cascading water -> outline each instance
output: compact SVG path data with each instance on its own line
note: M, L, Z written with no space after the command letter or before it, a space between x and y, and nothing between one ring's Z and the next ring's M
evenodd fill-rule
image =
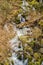
M25 59L24 61L24 56L22 54L22 60L19 60L16 52L18 52L20 50L20 51L24 49L23 48L21 44L20 43L21 47L21 48L18 47L18 45L20 42L20 40L18 38L22 35L26 35L27 33L31 35L32 33L30 28L28 27L29 28L25 27L24 27L21 29L16 28L16 24L12 24L14 25L14 29L16 32L16 36L12 39L9 41L12 45L14 53L13 51L12 56L10 59L13 60L14 64L15 65L28 65L28 59ZM7 25L5 25L6 30L8 30ZM31 40L30 38L28 42L31 42L32 38ZM26 32L29 31L31 32ZM14 43L14 47L13 45ZM43 61L42 64L43 65Z
M30 28L22 27L24 28L20 29L16 28L15 23L14 25L14 29L16 32L16 36L11 40L9 42L15 45L13 49L15 51L14 53L13 51L13 53L11 58L14 62L14 65L28 65L28 60L27 58L24 62L24 56L22 54L22 60L17 59L17 55L15 52L19 52L17 51L22 50L23 50L22 44L20 49L19 47L18 49L18 45L20 41L18 39L19 36L27 34L27 30L30 30ZM24 13L25 12L27 11L26 7L28 6L28 2L27 4L26 0L23 0L23 3L21 7L22 7ZM19 18L21 23L26 21L25 20L25 19L22 15L22 13L18 15L18 19Z
M28 59L25 59L24 61L24 57L22 53L22 57L21 55L22 59L23 60L19 60L17 57L17 53L15 52L18 52L20 50L21 51L22 50L23 52L23 48L21 44L20 43L21 47L22 48L18 48L19 43L21 42L18 38L22 35L24 35L28 33L30 36L32 33L30 28L22 27L24 28L20 29L16 28L16 24L13 23L14 27L14 29L16 32L16 36L12 39L9 41L12 45L14 53L13 51L12 56L10 59L14 61L14 65L28 65ZM28 11L29 9L29 6L28 8L28 10L26 8L28 6L30 5L25 1L27 0L23 0L22 6L21 6L23 10L23 12L24 12ZM19 18L21 23L24 22L25 22L25 18L21 15L23 14L21 12L18 16L18 18ZM7 27L7 25L5 25L6 30L9 31ZM29 39L28 42L30 42L34 39ZM29 33L26 31L31 31ZM35 10L34 6L33 9L34 10ZM43 65L43 63L41 64ZM13 44L14 44L14 45L13 46Z
M28 59L26 59L23 63L23 57L22 55L22 60L17 59L17 56L15 52L20 51L18 50L23 50L22 45L21 48L18 48L18 45L20 41L18 39L19 36L27 34L27 30L30 30L30 28L25 28L25 27L22 29L17 29L16 27L16 33L17 33L15 37L11 40L9 42L15 45L14 49L12 49L16 51L12 54L11 60L12 59L14 61L14 65L27 65L28 63ZM15 28L15 27L14 26L14 28Z

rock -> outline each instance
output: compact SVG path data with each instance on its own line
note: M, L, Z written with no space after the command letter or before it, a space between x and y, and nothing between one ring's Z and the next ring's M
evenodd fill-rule
M43 55L43 48L40 48L39 52L40 50L40 54L41 52Z
M41 47L43 47L43 39L41 39Z
M33 35L32 33L33 38L37 38L42 35L40 34L42 33L40 28L36 27L35 26L33 30L32 28L32 31Z
M36 61L37 60L40 58L40 54L38 53L34 53L34 57Z

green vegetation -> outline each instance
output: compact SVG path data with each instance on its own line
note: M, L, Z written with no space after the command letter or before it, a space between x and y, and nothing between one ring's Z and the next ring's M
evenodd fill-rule
M17 32L14 31L15 27L14 29L14 24L16 27L18 32L18 29L23 30L23 27L25 31L25 27L28 28L32 29L31 30L31 33L30 30L28 30L25 32L26 33L22 35L17 37L20 42L20 44L18 44L18 48L20 49L22 45L22 50L17 51L17 59L25 61L27 58L28 60L28 65L41 65L43 61L43 2L39 2L36 0L26 0L26 3L21 0L0 0L0 65L14 65L14 64L13 60L10 60L10 57L12 57L13 50L11 49L13 49L11 43L10 45L9 40L12 40L10 39L15 38L13 37L17 35ZM5 26L7 23L7 28L5 28ZM22 57L23 54L23 59Z

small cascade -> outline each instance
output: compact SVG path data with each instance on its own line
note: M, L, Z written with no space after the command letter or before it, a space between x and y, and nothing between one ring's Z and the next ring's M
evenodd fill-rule
M28 28L24 27L23 29L19 29L14 26L16 32L16 36L11 40L9 42L13 44L14 44L13 49L15 52L12 53L11 61L12 59L14 61L14 65L28 65L28 59L23 60L25 59L23 59L24 57L22 54L22 60L19 60L17 57L16 51L17 53L19 50L23 50L22 46L21 44L21 48L18 48L18 45L20 42L18 39L19 36L27 34L27 30L30 30L30 28Z
M16 28L15 24L13 23L14 24L14 29L16 31L16 36L14 38L9 41L12 44L12 48L13 48L13 53L12 53L12 57L10 58L10 60L13 60L14 63L14 65L28 65L28 59L26 59L24 60L24 55L23 54L21 55L22 58L21 60L20 59L19 60L17 55L18 51L22 51L23 49L22 45L20 44L21 45L21 48L18 47L18 45L19 45L20 41L18 38L20 37L21 35L26 35L28 34L31 35L32 34L31 29L29 27L23 27L22 29L18 29L18 28ZM29 39L29 41L28 42L31 42L33 39ZM43 61L41 65L43 65ZM5 28L6 28L6 25ZM17 52L17 53L16 52Z

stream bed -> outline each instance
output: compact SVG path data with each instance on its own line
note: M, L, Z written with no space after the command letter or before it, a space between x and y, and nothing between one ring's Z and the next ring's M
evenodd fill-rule
M0 65L43 65L43 14L42 14L40 9L42 9L43 10L42 0L38 2L37 0L29 0L31 1L25 0L19 0L21 1L17 0L19 1L13 0L8 0L10 1L6 0L2 0L1 4L3 5L0 5L0 11L1 11L0 15L1 13L0 18Z
M18 45L20 41L19 42L18 37L22 35L26 35L28 30L30 31L30 28L27 28L25 27L21 29L16 28L16 26L14 26L14 30L15 30L17 34L16 35L13 39L9 41L10 43L14 44L14 49L12 49L16 51L12 54L11 60L15 61L14 62L14 65L28 65L28 59L26 59L23 63L23 59L21 60L17 59L17 55L18 54L14 53L20 50L24 50L23 49L21 44L21 48L18 48ZM30 33L31 35L31 32ZM29 41L30 41L30 40L29 39Z

